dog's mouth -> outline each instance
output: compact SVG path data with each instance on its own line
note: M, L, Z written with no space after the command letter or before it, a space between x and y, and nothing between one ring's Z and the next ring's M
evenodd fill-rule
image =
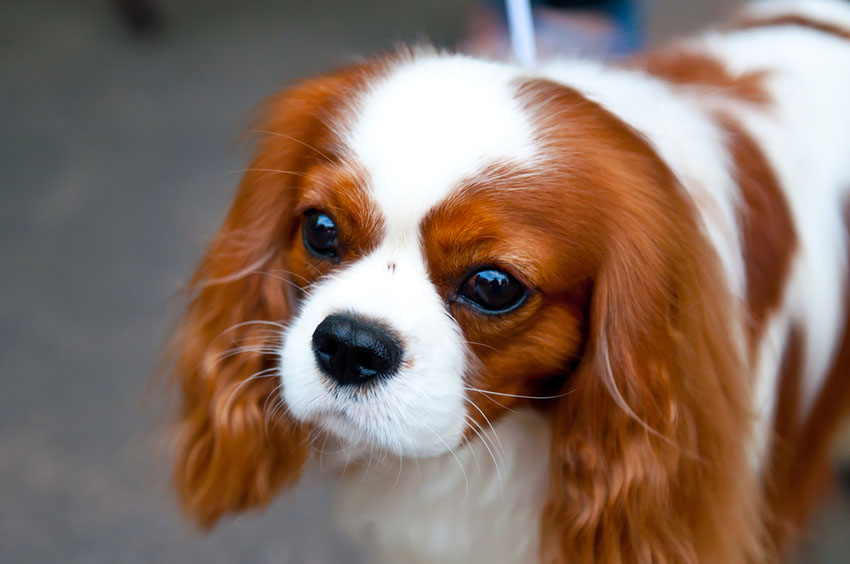
M355 453L360 451L371 452L383 452L406 457L426 458L441 455L457 445L465 435L465 429L429 420L428 413L416 414L392 404L377 392L370 397L362 396L335 401L324 409L305 418L305 422L311 423L320 435L330 437L343 448Z

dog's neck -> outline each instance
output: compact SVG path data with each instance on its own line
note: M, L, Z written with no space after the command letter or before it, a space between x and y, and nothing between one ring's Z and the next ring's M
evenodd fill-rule
M392 454L360 452L355 456L353 450L322 444L322 464L325 469L341 474L335 510L345 533L366 548L372 562L532 562L538 551L539 522L548 473L549 429L541 414L528 410L508 414L499 422L454 451L435 458L400 458Z

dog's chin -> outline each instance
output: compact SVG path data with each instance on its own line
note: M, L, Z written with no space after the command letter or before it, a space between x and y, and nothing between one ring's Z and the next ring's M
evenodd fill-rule
M317 427L338 441L341 447L354 457L361 453L373 455L378 452L384 452L397 456L415 458L425 458L436 457L449 452L461 441L453 437L444 438L435 432L430 437L417 433L415 429L391 429L379 420L366 423L359 418L342 412L337 413L327 413L317 417L314 423Z
M289 415L297 421L310 425L316 430L335 440L341 448L354 452L384 452L397 457L434 457L446 453L462 443L466 434L465 417L458 413L462 399L437 394L423 402L420 394L415 396L419 401L405 402L387 389L381 394L364 396L357 394L336 394L315 383L317 378L312 370L299 371L289 370L289 378L283 378L283 400ZM300 380L294 376L302 373L314 377Z

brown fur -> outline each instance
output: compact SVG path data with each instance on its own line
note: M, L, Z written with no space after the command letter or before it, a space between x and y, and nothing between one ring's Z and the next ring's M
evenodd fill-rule
M787 283L792 261L798 244L795 225L787 202L773 169L758 145L740 124L729 115L720 115L718 122L726 132L728 149L732 160L734 177L741 195L740 213L744 263L746 271L747 299L750 321L750 336L751 350L755 353L764 331L768 316L780 306Z
M774 543L782 553L786 550L791 539L797 531L798 521L788 510L788 500L795 496L796 489L792 480L792 468L800 436L801 418L800 394L802 382L803 362L805 358L805 342L802 330L795 326L790 332L784 350L780 371L780 380L773 427L773 438L766 468L767 476L765 483L767 505L772 509L768 521L770 533Z
M652 75L679 86L697 87L705 91L759 105L769 104L769 97L763 86L764 73L756 71L736 75L727 69L723 62L706 53L702 53L686 48L670 48L636 57L629 62L629 66L636 67Z
M424 248L431 278L440 293L450 305L452 314L462 328L471 350L469 384L497 395L471 391L469 399L476 405L468 413L479 426L496 420L512 408L529 403L540 403L506 395L545 396L558 393L564 379L581 352L584 316L583 309L591 267L584 249L582 227L565 216L542 220L540 210L554 205L562 195L552 191L545 177L525 171L502 167L491 169L471 180L426 217L422 226ZM489 316L450 300L472 268L480 265L498 266L513 273L533 291L522 307L507 315ZM571 253L555 242L569 239L576 245ZM511 190L523 186L524 197L518 198Z
M765 27L786 26L797 26L804 27L819 31L845 39L850 39L850 29L818 20L799 15L788 14L773 17L759 18L745 18L738 22L733 29L749 29Z
M775 423L776 434L771 481L768 486L774 488L775 494L771 500L774 513L773 531L779 545L786 550L798 536L801 529L806 524L830 477L830 447L842 421L847 417L850 407L850 335L846 325L850 315L850 284L845 282L844 294L845 328L831 369L806 419L801 419L799 400L794 394L800 386L796 355L795 344L792 340L787 349L785 359L790 366L784 363ZM850 244L850 203L845 208L845 224Z
M547 170L549 188L565 199L587 190L580 215L595 227L594 270L588 311L586 351L567 385L576 391L550 406L553 430L549 492L542 518L542 556L544 562L746 562L763 556L759 495L746 453L751 422L749 390L751 383L732 331L732 301L721 278L718 258L701 232L694 206L646 141L618 119L569 88L544 81L532 81L520 86L521 96L538 117L544 143L552 149L553 160Z
M750 357L753 363L758 361L759 348L770 315L781 306L798 243L795 227L786 199L775 173L758 145L740 123L729 115L720 114L717 121L727 133L726 143L732 160L734 176L741 194L740 210L742 247L746 272ZM786 551L795 526L800 524L798 519L790 517L785 506L798 492L791 480L791 465L797 449L802 414L799 403L805 344L801 328L794 326L790 332L783 354L771 445L765 469L766 519L772 541L780 554Z
M373 69L358 67L306 82L268 101L258 126L263 134L254 158L241 181L232 208L190 283L190 304L175 337L172 377L182 390L182 403L176 428L175 481L184 509L204 527L212 526L223 514L265 504L281 489L298 479L308 455L308 431L290 421L276 394L278 378L266 371L275 365L272 349L279 335L268 323L285 323L297 294L284 280L293 271L292 280L306 285L328 266L304 255L297 237L302 209L295 204L307 205L323 185L344 180L323 175L322 167L332 160L332 135L325 125L346 109L338 103L358 88ZM359 236L368 241L378 226L362 225ZM313 169L310 195L304 195L304 176ZM339 205L354 210L350 200ZM356 199L355 190L347 198ZM233 346L249 349L233 351Z

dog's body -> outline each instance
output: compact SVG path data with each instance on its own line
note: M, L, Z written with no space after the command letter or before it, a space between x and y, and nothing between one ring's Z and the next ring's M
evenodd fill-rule
M292 93L266 129L297 144L261 147L253 170L296 173L309 179L303 191L346 185L346 195L320 206L323 196L291 195L310 222L331 221L315 209L350 210L361 240L320 256L343 265L315 262L298 245L281 252L287 283L310 289L303 299L256 280L251 287L219 288L277 264L266 238L288 220L276 218L265 235L249 235L241 262L228 263L228 240L265 221L259 179L248 177L222 235L196 278L202 289L192 306L181 346L200 342L177 365L186 396L178 477L188 507L208 523L227 512L264 502L302 472L308 431L294 420L328 431L332 439L321 444L325 463L342 471L341 509L343 528L372 545L376 559L389 562L738 561L766 559L806 517L827 457L828 442L850 395L850 338L846 337L850 176L850 7L832 1L800 4L771 3L753 10L737 29L710 34L622 66L557 61L532 71L448 55L416 54L347 73ZM399 374L361 398L332 364L316 372L328 348L316 340L323 320L347 312L381 321L405 348ZM286 412L281 431L261 425L276 389L246 376L270 365L227 360L201 374L191 365L221 354L214 338L242 321L286 319L301 299L278 352ZM465 311L447 280L502 276L491 264L514 263L529 294L495 314ZM540 255L493 251L472 261L455 258L453 245L473 231L517 221L506 233ZM540 213L534 219L558 234L537 233L520 198ZM334 164L305 164L304 147ZM322 115L318 133L297 111ZM508 187L480 202L474 198L502 182ZM441 274L458 262L458 273L476 264L477 274ZM608 174L607 183L583 192L582 186ZM535 314L508 326L526 307ZM266 301L246 305L250 291ZM340 172L338 161L357 164Z
M850 379L849 351L842 338L848 318L845 297L848 285L847 207L850 201L850 69L850 8L825 13L817 20L845 26L847 39L802 25L760 26L710 35L681 45L673 53L662 51L627 69L568 61L543 66L541 75L572 87L608 109L646 136L691 192L724 265L726 279L736 295L747 301L746 254L739 215L742 195L735 179L734 157L729 154L729 133L716 118L726 113L740 125L764 153L787 203L793 224L781 226L788 241L759 241L764 246L787 245L796 233L795 248L778 249L773 258L788 260L787 273L778 265L770 265L770 275L781 274L783 279L768 281L777 285L780 301L768 305L754 362L757 379L754 411L759 414L751 452L758 467L765 468L770 447L783 441L772 436L775 417L793 416L800 428L810 421L827 377ZM498 477L490 453L480 441L461 449L459 462L448 456L422 463L398 475L391 470L369 471L355 475L344 486L341 523L367 546L380 547L377 559L383 562L532 562L539 552L538 531L533 528L547 484L548 429L533 412L506 415L496 433L501 443L497 460L502 474ZM699 54L721 62L734 76L765 72L763 85L769 108L729 94L722 85L700 84ZM794 412L777 413L783 355L794 338L805 342L805 360L794 384ZM812 496L805 469L798 469L797 491L782 491L786 505L795 506L788 498ZM681 56L681 80L656 67ZM823 445L799 443L798 466ZM782 222L784 218L761 216L754 221ZM834 365L841 347L842 365Z

